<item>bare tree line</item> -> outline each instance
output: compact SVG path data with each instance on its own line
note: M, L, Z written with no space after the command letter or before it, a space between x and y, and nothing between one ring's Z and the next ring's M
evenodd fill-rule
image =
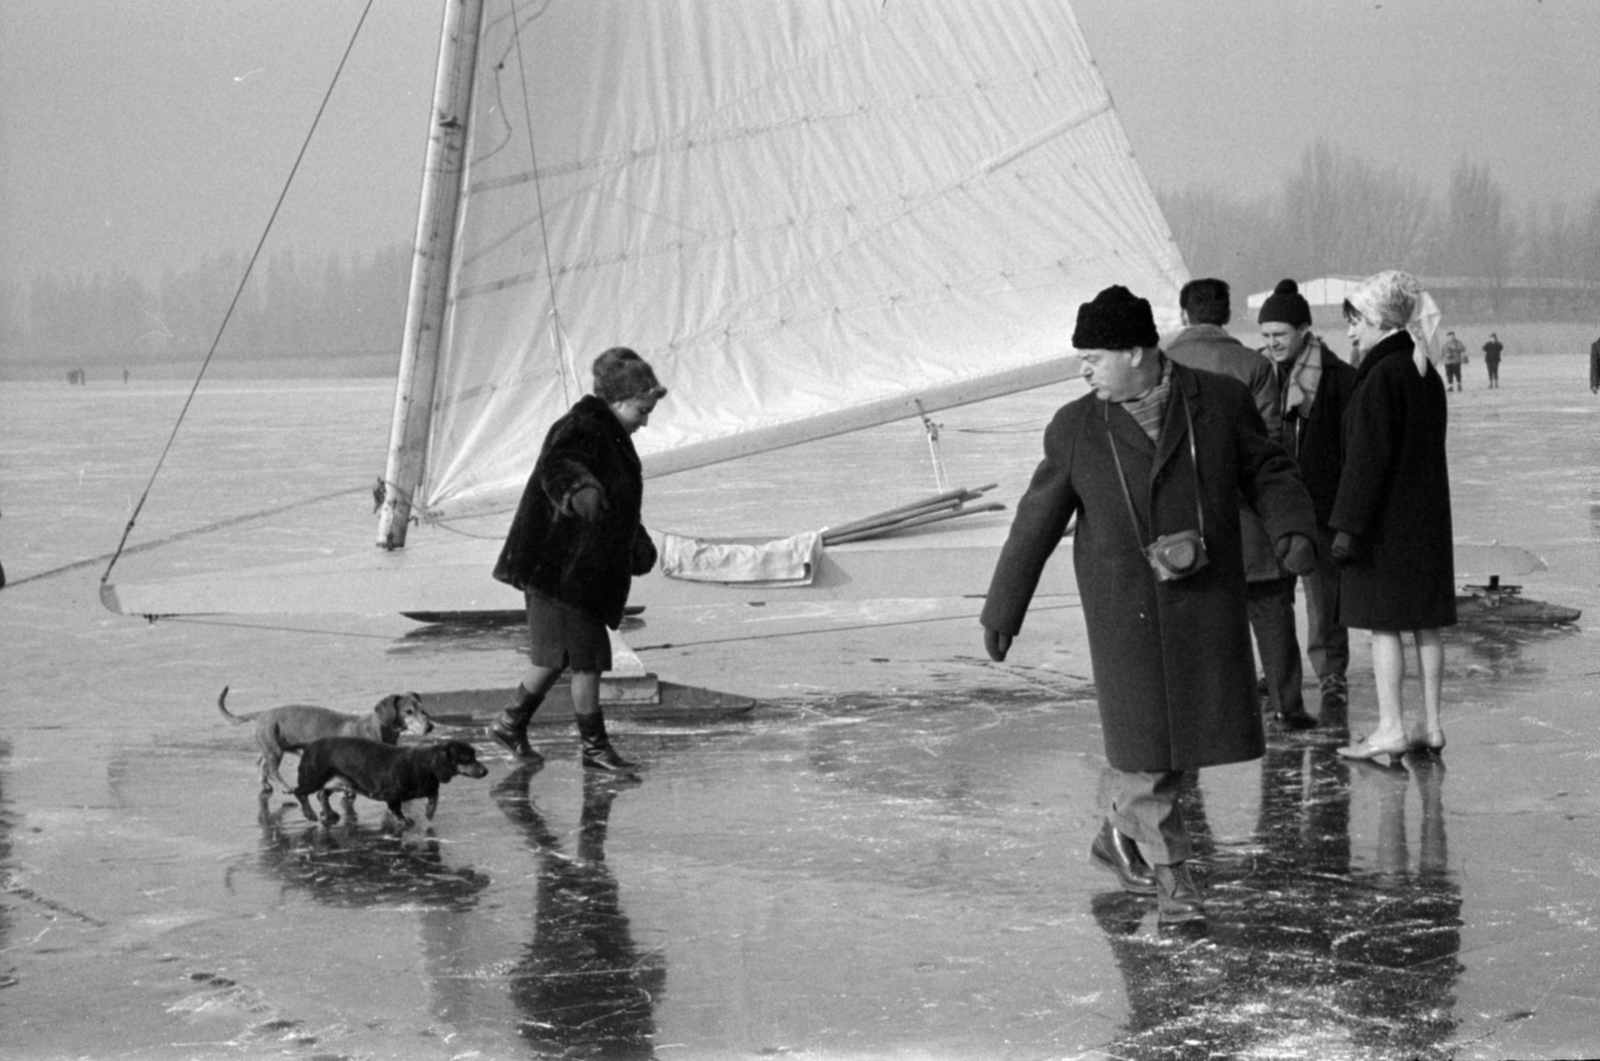
M244 272L244 258L233 251L207 257L187 269L166 271L155 286L121 269L89 275L37 275L26 287L16 282L0 286L0 353L9 361L68 363L114 360L123 366L204 356L215 340ZM328 255L308 267L289 250L269 257L245 286L217 348L220 355L252 357L313 356L399 351L410 266L410 248L397 245L362 256Z
M1514 277L1600 283L1600 191L1595 191L1575 213L1562 203L1530 204L1518 222L1503 187L1494 180L1487 166L1463 157L1452 170L1442 205L1419 180L1394 166L1383 166L1319 139L1307 147L1277 193L1248 198L1216 188L1194 187L1157 194L1160 204L1192 274L1222 277L1241 290L1266 290L1284 276L1303 280L1332 275L1366 275L1384 268L1403 268L1423 276L1480 279L1501 286Z

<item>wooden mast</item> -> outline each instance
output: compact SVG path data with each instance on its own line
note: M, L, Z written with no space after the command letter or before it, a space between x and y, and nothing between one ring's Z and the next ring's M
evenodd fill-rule
M412 501L423 475L445 317L468 139L468 128L484 0L446 0L433 108L433 123L426 156L402 349L377 541L385 549L403 548L412 514Z

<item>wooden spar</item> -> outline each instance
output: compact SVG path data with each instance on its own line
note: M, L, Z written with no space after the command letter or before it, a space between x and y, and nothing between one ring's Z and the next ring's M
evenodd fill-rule
M962 517L1006 510L1006 506L999 502L992 502L977 506L924 512L909 518L871 528L866 528L843 535L826 543L830 546L871 539L918 527Z
M377 543L387 549L403 548L412 514L412 500L423 478L444 324L467 146L467 134L484 0L448 0L445 6L434 101L434 121L426 156L405 325Z
M749 430L734 436L688 444L666 452L642 456L643 473L648 478L671 474L919 416L926 413L991 399L1080 377L1078 357L1069 355L977 378L927 388L915 392L783 424Z
M976 489L961 488L938 494L850 521L836 526L823 528L824 535L848 533L891 519L903 518L912 513L925 509L958 505L979 496L998 485L990 484Z
M910 529L965 516L1004 510L1006 505L998 502L992 502L981 506L927 512L913 517L871 528L867 528L827 539L830 546L869 539Z

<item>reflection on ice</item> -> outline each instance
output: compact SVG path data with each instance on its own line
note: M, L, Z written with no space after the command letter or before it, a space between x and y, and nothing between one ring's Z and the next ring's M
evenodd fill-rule
M473 869L445 864L440 842L430 828L421 835L397 834L384 827L383 808L378 809L376 825L354 825L354 814L347 811L343 824L330 828L302 821L287 803L273 810L262 800L260 819L262 834L258 863L264 873L287 889L304 892L317 902L337 907L392 905L467 911L490 882L488 876Z
M1367 763L1347 764L1328 747L1276 745L1262 762L1262 797L1257 833L1235 850L1212 841L1201 788L1187 784L1180 805L1209 864L1208 926L1201 934L1153 930L1153 903L1118 892L1097 894L1088 903L1124 977L1130 1006L1123 1033L1107 1052L1117 1057L1304 1056L1446 1057L1456 1025L1454 987L1460 971L1461 894L1448 866L1442 798L1443 764L1424 757L1392 769ZM1372 869L1352 864L1348 812L1353 785L1374 789L1381 813ZM1408 852L1405 811L1408 790L1414 787L1422 805L1421 849L1414 865Z
M527 790L537 767L523 765L494 786L491 796L537 858L532 934L508 976L510 995L521 1017L517 1030L542 1056L626 1058L653 1057L654 1006L667 980L663 955L638 950L619 902L619 888L604 860L610 807L627 781L586 771L576 853L567 854Z

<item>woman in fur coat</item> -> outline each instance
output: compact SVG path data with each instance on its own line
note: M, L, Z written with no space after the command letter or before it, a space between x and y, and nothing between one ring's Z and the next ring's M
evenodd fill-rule
M608 629L619 627L633 576L647 573L656 561L656 548L641 523L642 469L630 436L646 424L658 401L667 394L648 363L630 349L618 347L603 352L594 362L594 389L550 428L497 562L493 577L523 591L526 600L530 663L513 700L488 729L488 735L524 762L542 759L527 741L527 727L540 702L565 670L572 669L571 690L582 747L582 761L586 768L626 773L633 768L610 744L599 702L600 675L612 666Z

